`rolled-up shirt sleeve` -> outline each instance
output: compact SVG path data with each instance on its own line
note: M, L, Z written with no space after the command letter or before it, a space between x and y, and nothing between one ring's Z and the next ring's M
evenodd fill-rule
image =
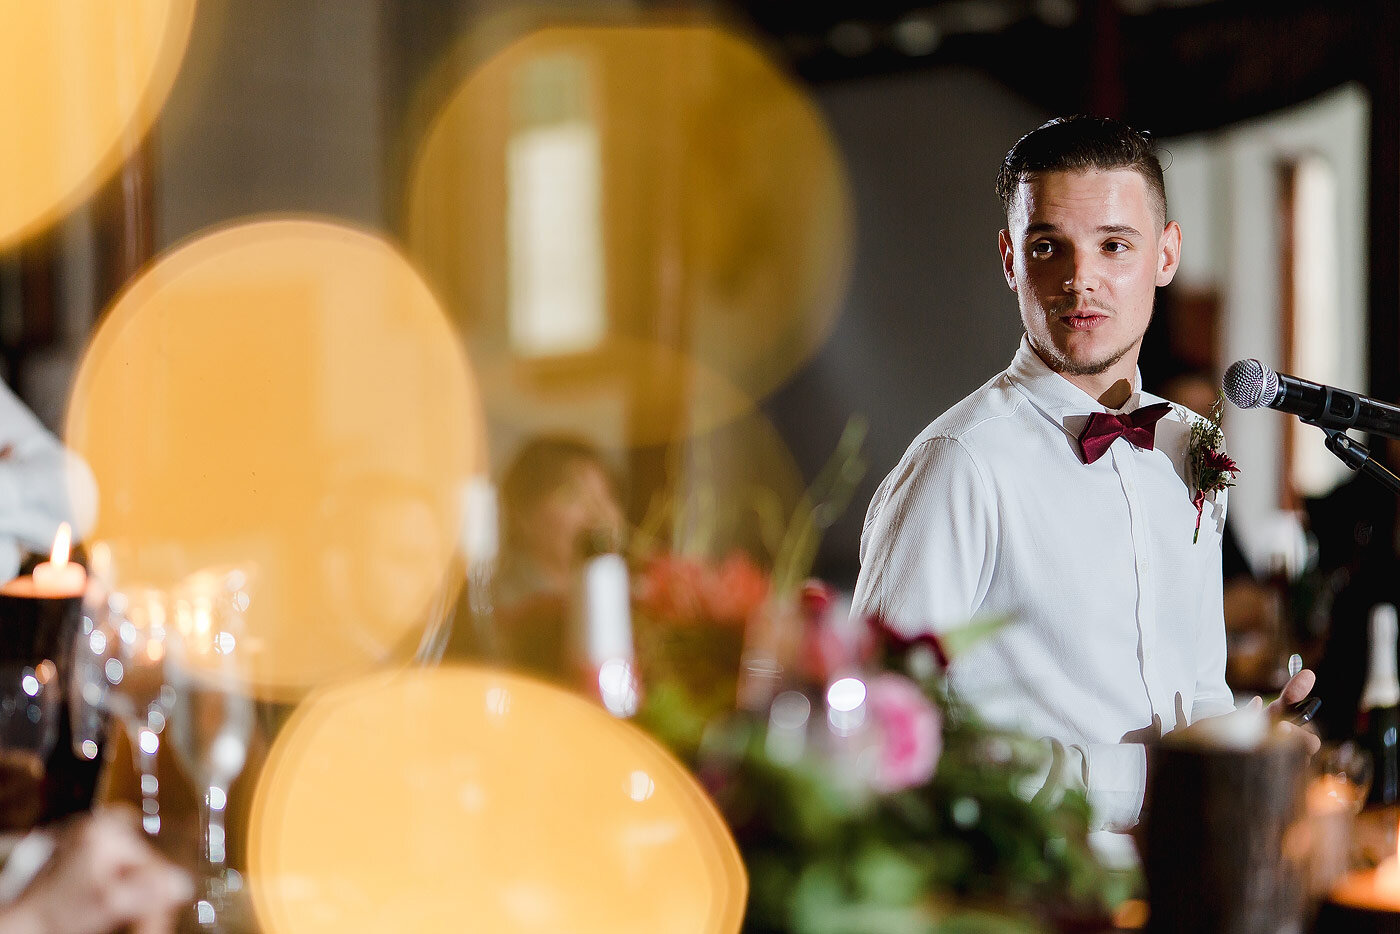
M1091 807L1092 817L1089 830L1128 831L1137 823L1145 794L1147 770L1146 746L1138 743L1101 743L1067 744L1047 738L1051 751L1051 768L1043 780L1044 787L1078 791L1085 795Z

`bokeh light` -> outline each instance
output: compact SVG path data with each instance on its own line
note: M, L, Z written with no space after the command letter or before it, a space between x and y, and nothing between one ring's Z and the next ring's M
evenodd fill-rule
M68 443L90 463L99 485L100 513L95 536L110 543L119 583L140 580L167 587L201 567L248 566L256 580L238 644L259 694L285 700L316 684L410 653L443 591L458 534L459 494L468 477L485 469L485 448L479 403L462 348L430 291L403 257L381 237L336 224L307 219L265 219L214 231L168 254L130 286L105 317L79 370L68 416Z
M278 737L255 794L249 842L250 884L262 929L272 934L409 930L426 933L459 931L669 934L739 931L745 903L746 877L737 849L719 814L692 777L651 738L576 696L530 679L474 668L412 669L326 690L308 697Z
M139 144L166 99L184 56L196 5L194 0L44 0L0 0L0 85L8 90L0 97L0 249L42 229L86 198Z
M607 427L611 403L627 422L624 444L657 444L704 432L740 414L788 378L827 339L849 270L852 216L845 170L814 102L751 44L729 32L704 25L550 27L527 35L482 64L450 91L424 136L408 191L408 243L464 333L478 367L492 425L529 422L542 407Z

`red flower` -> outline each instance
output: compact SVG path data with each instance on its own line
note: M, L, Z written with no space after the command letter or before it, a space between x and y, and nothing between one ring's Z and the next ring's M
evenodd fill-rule
M819 580L808 580L803 586L799 599L803 628L799 661L803 672L811 681L824 684L851 668L853 663L853 651L831 618L834 604L834 592Z
M819 580L812 579L805 582L802 588L799 599L803 618L807 620L824 620L834 598L834 594L831 588Z
M763 571L741 552L734 552L716 569L703 563L667 554L660 554L647 561L636 583L634 595L640 609L657 622L680 626L715 624L730 626L744 626L767 598L769 582Z
M1213 449L1206 449L1203 454L1204 468L1223 473L1239 474L1239 468L1236 462L1229 456L1221 451Z
M866 617L866 624L878 643L892 645L896 650L905 651L921 645L929 646L940 668L946 672L950 659L942 642L938 635L931 631L923 631L912 637L907 637L878 614L871 614Z
M707 614L713 622L729 625L744 626L762 606L767 598L769 589L769 577L744 554L736 551L730 554L716 570L705 575L704 597Z
M635 595L639 606L657 621L683 625L700 622L703 615L704 570L700 565L662 553L648 561L637 581Z

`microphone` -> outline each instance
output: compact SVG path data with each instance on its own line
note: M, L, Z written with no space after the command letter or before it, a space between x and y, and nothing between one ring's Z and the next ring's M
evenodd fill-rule
M1222 387L1225 395L1233 404L1242 409L1268 407L1298 416L1303 422L1342 431L1353 428L1393 438L1400 438L1400 407L1351 392L1278 373L1256 359L1244 359L1233 363L1225 373Z

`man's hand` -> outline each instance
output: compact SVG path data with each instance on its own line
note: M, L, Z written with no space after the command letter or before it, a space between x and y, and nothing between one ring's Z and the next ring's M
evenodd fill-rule
M117 810L106 810L76 819L58 829L55 849L47 865L14 902L0 910L0 934L106 934L130 925L132 931L147 934L172 931L175 911L193 899L193 888L187 875L161 858L140 836L133 813Z
M1315 685L1316 677L1313 671L1304 668L1290 679L1284 687L1279 697L1267 707L1270 718L1278 721L1283 731L1300 735L1305 741L1309 755L1317 752L1321 743L1320 738L1310 730L1282 719L1286 714L1286 707L1307 697Z

